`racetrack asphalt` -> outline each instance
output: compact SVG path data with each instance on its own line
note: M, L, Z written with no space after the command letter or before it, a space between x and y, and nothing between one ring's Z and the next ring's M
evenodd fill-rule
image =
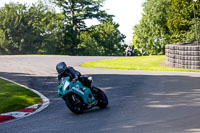
M0 56L0 76L10 79L14 81L32 88L40 92L50 99L50 104L48 108L34 115L16 121L0 124L0 133L55 133L59 132L66 133L147 133L196 133L200 132L200 73L174 72L141 71L105 69L84 68L79 66L80 64L85 62L105 59L118 58L116 57L104 57L70 56ZM94 108L81 115L76 115L70 112L62 99L57 96L57 76L55 68L56 64L61 61L65 61L69 65L84 74L93 76L94 82L95 85L105 91L109 99L109 107L106 109L102 109Z

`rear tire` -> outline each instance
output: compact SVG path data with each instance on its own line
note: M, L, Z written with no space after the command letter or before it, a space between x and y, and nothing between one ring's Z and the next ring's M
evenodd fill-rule
M67 95L65 99L65 102L67 106L73 113L78 114L82 114L84 110L83 101L83 99L78 95L74 93L70 93L72 94Z

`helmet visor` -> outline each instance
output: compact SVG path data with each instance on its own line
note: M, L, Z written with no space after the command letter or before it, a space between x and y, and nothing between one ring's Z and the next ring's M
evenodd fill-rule
M60 74L62 74L64 71L63 67L62 69L58 69L57 72Z

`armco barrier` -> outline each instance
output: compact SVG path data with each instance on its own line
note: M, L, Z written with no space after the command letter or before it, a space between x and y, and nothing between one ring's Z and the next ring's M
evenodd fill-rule
M170 44L165 46L166 58L166 63L172 67L188 69L200 69L200 45L196 45L198 44L195 42L194 43L176 44Z

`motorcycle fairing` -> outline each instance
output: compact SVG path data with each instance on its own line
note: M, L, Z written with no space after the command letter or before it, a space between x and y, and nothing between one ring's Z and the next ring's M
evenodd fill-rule
M75 83L72 83L66 79L58 86L58 95L64 98L68 93L75 93L79 95L83 99L84 103L88 104L89 106L95 103L96 103L96 101L91 91L88 87L83 86L80 81L76 81Z

